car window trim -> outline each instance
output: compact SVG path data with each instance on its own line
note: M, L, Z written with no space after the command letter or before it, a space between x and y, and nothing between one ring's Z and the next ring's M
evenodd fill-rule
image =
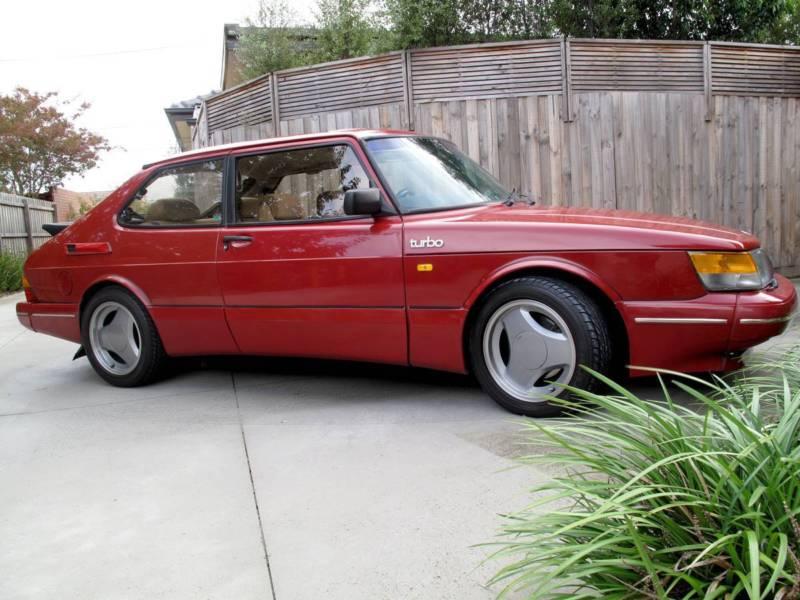
M227 154L213 157L208 157L164 165L154 170L151 174L143 183L139 185L117 213L116 218L117 226L128 229L207 229L224 227L226 215L226 178L228 169ZM215 161L222 162L222 180L220 198L222 217L219 223L199 224L188 224L174 223L169 225L135 224L126 223L121 220L121 214L135 201L137 194L165 172L171 169Z
M441 207L436 207L410 210L403 213L405 215L414 215L430 213L443 212L453 210L463 210L473 208L478 208L501 204L503 201L491 201L487 202L470 203L466 204Z
M284 225L305 225L324 224L333 222L354 221L369 219L373 219L372 215L345 215L331 217L308 219L277 220L269 221L256 221L231 223L226 226L230 228L266 227Z
M280 152L287 152L306 149L346 145L351 149L362 169L372 183L378 183L384 202L390 208L380 216L389 216L398 214L393 201L388 195L388 190L379 176L377 182L373 182L368 169L357 150L357 140L342 137L328 140L321 142L305 142L297 144L285 145L275 148L263 148L259 150L250 149L240 152L232 152L229 156L230 180L226 189L228 193L227 203L227 210L230 215L230 219L226 221L226 227L237 227L288 225L299 225L369 219L375 219L370 215L346 215L323 218L241 222L236 221L235 201L236 163L238 159ZM370 162L370 166L377 176L377 168ZM363 145L361 148L367 156Z

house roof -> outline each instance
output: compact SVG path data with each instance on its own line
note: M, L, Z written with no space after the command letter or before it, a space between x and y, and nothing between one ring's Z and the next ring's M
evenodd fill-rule
M164 110L180 149L183 151L190 149L192 145L191 132L191 128L196 122L195 115L195 111L201 104L204 99L216 93L213 91L208 94L177 102L166 108Z

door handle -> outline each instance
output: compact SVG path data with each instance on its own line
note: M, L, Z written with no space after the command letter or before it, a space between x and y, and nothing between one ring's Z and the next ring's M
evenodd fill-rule
M251 236L243 235L227 235L223 237L223 246L224 250L228 250L232 245L235 247L249 244L253 242L253 238Z

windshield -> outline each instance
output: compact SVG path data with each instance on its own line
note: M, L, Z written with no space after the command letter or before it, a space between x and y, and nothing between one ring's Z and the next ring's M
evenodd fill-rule
M457 149L453 144L440 139L423 137L389 137L372 139L366 142L370 155L382 175L402 213L419 212L505 201L509 196L509 192L485 170Z

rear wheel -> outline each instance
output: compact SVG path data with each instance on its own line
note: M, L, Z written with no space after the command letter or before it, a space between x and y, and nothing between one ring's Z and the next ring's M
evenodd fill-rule
M469 350L474 373L486 392L503 407L514 413L539 417L559 415L562 409L548 398L564 395L563 384L590 390L597 387L598 381L579 366L584 365L599 372L607 372L611 363L611 343L607 324L595 302L576 286L555 278L540 276L530 276L512 280L501 285L491 292L480 309L470 335Z
M102 378L113 385L121 387L133 387L147 384L157 377L166 359L159 335L151 318L139 301L126 291L117 287L110 287L101 290L90 299L81 315L81 330L83 346L94 369Z

